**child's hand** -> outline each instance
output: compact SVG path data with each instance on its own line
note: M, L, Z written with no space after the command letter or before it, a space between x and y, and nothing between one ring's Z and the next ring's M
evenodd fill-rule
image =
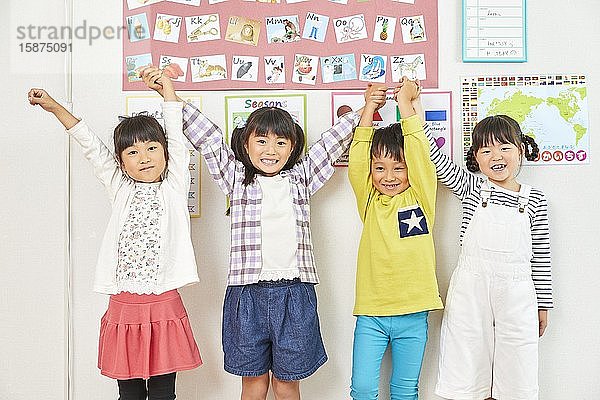
M404 101L411 102L419 98L421 90L420 82L417 80L412 81L405 76L403 76L401 81L398 86L394 90L394 97L397 103Z
M38 105L42 107L46 111L55 113L54 112L61 108L60 104L49 95L44 89L32 88L28 93L28 100L31 105Z
M163 86L160 80L162 74L161 70L154 66L150 66L145 68L141 71L140 75L142 79L147 86L147 87L156 91L163 97Z
M381 108L386 102L386 92L388 88L385 84L376 84L370 83L365 91L364 97L365 99L365 108L373 111L374 112Z
M80 121L75 117L65 108L55 100L43 89L33 88L28 93L28 100L31 105L40 105L45 111L50 112L61 122L66 129L70 129Z

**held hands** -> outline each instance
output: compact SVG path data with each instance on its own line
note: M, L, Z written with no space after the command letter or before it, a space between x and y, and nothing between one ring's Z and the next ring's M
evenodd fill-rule
M419 98L421 91L420 82L417 80L412 81L405 76L403 76L397 87L394 90L394 97L398 105L398 107L402 120L420 112L420 103Z
M421 88L419 80L410 80L405 76L403 76L397 87L394 90L394 97L397 102L406 101L411 102L419 98L421 92Z
M169 69L169 65L165 69L161 70L154 66L150 66L141 71L141 76L147 87L156 91L167 101L176 101L177 99L172 81L170 76L177 76L177 74Z

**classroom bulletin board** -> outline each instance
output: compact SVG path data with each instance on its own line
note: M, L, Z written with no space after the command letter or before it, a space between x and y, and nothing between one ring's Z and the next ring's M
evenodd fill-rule
M138 72L149 63L161 67L175 63L179 72L176 82L176 90L305 89L363 89L368 82L394 83L403 75L420 80L425 88L438 87L438 0L286 0L253 1L239 0L123 0L123 18L128 34L123 36L123 91L146 90Z

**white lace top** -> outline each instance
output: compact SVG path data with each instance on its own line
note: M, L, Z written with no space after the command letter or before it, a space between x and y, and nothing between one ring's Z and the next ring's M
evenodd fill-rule
M119 291L127 291L132 293L147 294L155 292L160 268L159 261L161 239L160 234L160 218L164 211L158 192L160 182L156 183L136 183L128 214L119 237L118 246L118 263L116 271L117 287Z
M297 278L300 274L296 259L297 244L296 231L296 219L294 211L289 178L278 175L271 177L257 175L257 179L260 185L262 193L261 212L261 230L262 264L259 280L272 281Z

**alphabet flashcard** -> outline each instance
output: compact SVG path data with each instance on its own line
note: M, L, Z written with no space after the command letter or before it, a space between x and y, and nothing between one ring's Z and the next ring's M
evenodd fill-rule
M146 13L138 14L126 17L127 26L129 37L130 42L137 42L143 40L150 39L150 31L147 18Z
M328 16L316 14L317 13L308 12L306 18L303 31L302 38L312 40L323 43L325 40L326 35L329 21L330 18Z
M163 69L167 66L172 65L179 76L172 81L179 82L185 82L186 80L188 59L186 58L177 57L165 55L160 56L159 68Z
M152 56L150 52L145 54L125 56L125 62L128 82L133 82L142 81L141 74L142 70L153 65L152 60Z
M377 15L375 22L373 41L377 42L388 43L390 44L394 42L394 37L397 18L393 17Z
M190 58L190 66L192 77L192 82L202 82L227 79L226 59L224 54L219 55L196 57Z
M251 56L232 56L232 68L231 79L233 80L248 81L257 82L258 72L259 57Z
M341 18L334 19L334 27L337 43L343 43L368 38L364 14L359 14Z
M210 15L191 16L185 18L186 31L187 41L188 43L208 41L211 40L217 40L221 38L220 27L219 14L208 14Z
M182 17L165 14L158 13L156 17L154 35L153 39L155 40L176 43L178 43L180 30L182 23Z
M230 16L228 20L227 31L226 29L225 40L237 43L252 45L257 46L259 38L261 22L243 17L237 16Z
M299 41L301 37L300 34L300 29L299 20L297 15L290 15L286 16L265 17L266 26L267 42L270 43L286 43Z
M391 56L391 60L392 78L393 82L400 82L401 78L405 76L412 80L417 79L422 80L426 80L425 58L424 54L412 54L414 55Z
M267 84L278 84L285 83L285 69L284 56L264 56L265 76L265 80Z
M359 80L363 81L385 83L387 56L383 55L365 54L361 54L360 76Z
M402 33L403 41L405 43L413 43L424 42L427 40L425 30L425 26L423 14L418 16L408 17L403 17L400 21Z
M322 83L328 83L337 82L347 80L352 80L357 79L356 64L354 54L333 55L325 57L321 57L321 61Z
M292 78L292 82L302 84L315 85L316 81L316 76L318 67L319 57L317 56L308 55L296 54L294 58L294 66Z

